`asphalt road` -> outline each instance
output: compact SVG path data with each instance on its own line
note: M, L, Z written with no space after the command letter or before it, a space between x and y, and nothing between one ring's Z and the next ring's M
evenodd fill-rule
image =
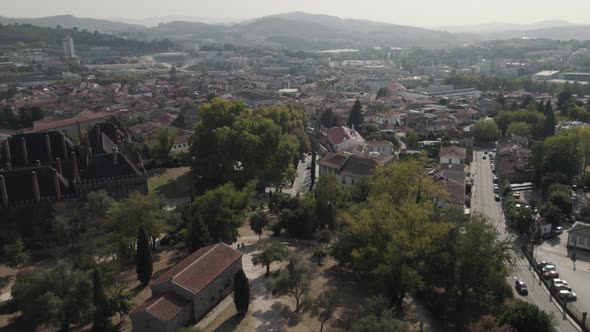
M567 318L563 319L563 312L554 301L550 301L549 292L542 283L540 285L537 275L531 270L530 266L524 256L518 248L518 244L519 240L508 232L507 233L500 202L494 201L493 185L490 159L486 155L486 160L481 159L484 155L483 151L474 151L474 157L471 166L471 172L474 177L474 185L472 189L472 196L471 207L472 213L480 213L488 217L490 221L494 224L501 238L510 240L514 245L517 255L517 259L507 280L513 286L516 279L524 281L530 290L528 296L521 296L512 287L516 297L528 302L535 304L545 311L556 316L558 323L558 330L562 332L572 332L580 330Z

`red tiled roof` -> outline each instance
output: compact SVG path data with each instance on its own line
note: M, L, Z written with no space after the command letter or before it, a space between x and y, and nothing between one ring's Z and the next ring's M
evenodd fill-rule
M348 159L349 155L345 155L340 153L333 153L331 152L325 155L318 163L319 165L331 168L337 169L343 165Z
M466 148L461 147L457 146L447 146L441 148L439 155L441 159L445 156L451 156L456 157L461 159L465 159L466 157Z
M353 131L349 128L341 126L331 130L328 134L328 138L331 144L336 145L342 143L345 139L348 140L353 139L360 142L365 142L364 138L357 132Z
M83 123L87 121L102 119L106 118L110 116L110 114L105 112L100 112L84 116L71 118L42 124L33 128L26 129L25 132L40 132L72 125L78 122Z
M160 276L154 283L155 284L171 281L195 293L197 293L210 283L236 261L241 258L242 254L226 245L222 243L206 246L200 249Z
M191 302L179 296L172 293L166 293L160 296L152 298L147 301L133 310L132 314L137 312L144 311L164 321L169 321L182 311L186 306L191 304Z

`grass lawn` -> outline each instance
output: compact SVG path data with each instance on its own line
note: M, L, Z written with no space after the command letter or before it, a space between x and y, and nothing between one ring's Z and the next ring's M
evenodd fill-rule
M156 193L168 199L178 198L190 196L190 192L192 180L191 172L189 167L180 167L178 168L165 169L164 172L157 175L155 174L149 177L148 182L148 188L150 193Z

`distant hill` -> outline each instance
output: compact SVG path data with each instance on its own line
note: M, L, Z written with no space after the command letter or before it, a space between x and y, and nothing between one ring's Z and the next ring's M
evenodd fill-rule
M500 40L518 38L535 38L559 40L590 40L590 25L571 25L569 26L542 28L519 31L504 31L485 34L481 36L487 40L496 39Z
M59 25L63 28L72 28L76 27L81 30L86 29L92 32L97 31L105 33L110 33L125 32L129 30L136 30L145 29L146 27L141 25L118 22L108 20L85 18L80 18L70 15L58 15L60 16L55 16L35 18L10 18L0 16L0 23L5 24L29 24L41 27L49 27L54 28Z
M510 31L524 31L560 27L564 27L581 26L581 25L572 23L564 20L550 20L546 21L542 21L529 24L519 24L495 22L481 24L465 25L444 26L439 29L453 33L466 33L464 32L483 34Z
M165 37L178 40L206 38L239 44L250 44L254 43L272 45L301 50L319 50L331 48L364 47L380 46L417 47L437 48L457 45L472 40L464 35L456 35L446 32L363 20L343 19L333 16L308 14L299 12L269 16L231 25L214 25L190 22L172 22L160 25L147 30L147 35L160 38Z
M223 17L211 17L189 16L155 16L146 18L136 19L123 18L117 17L109 18L109 20L131 24L142 25L148 27L154 27L165 23L182 21L183 22L196 22L210 24L232 24L237 23L243 21L237 18Z
M231 43L239 45L263 45L296 50L322 50L338 48L358 48L378 46L403 47L445 48L488 40L500 40L526 37L565 40L571 39L590 40L590 26L573 24L566 21L545 21L526 25L495 23L465 26L445 27L447 31L406 26L365 20L345 19L334 16L309 14L301 11L264 17L232 24L214 24L181 20L177 20L150 27L107 20L79 18L70 15L25 19L17 19L0 17L0 23L6 24L17 23L29 24L42 27L54 27L59 25L63 28L78 28L124 36L130 39L139 39L147 41L153 39L169 39L179 41L199 41L210 40L222 43ZM183 17L190 20L199 18Z

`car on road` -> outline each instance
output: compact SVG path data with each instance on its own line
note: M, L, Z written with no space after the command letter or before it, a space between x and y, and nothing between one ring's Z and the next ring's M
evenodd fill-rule
M514 197L515 199L519 199L520 197L520 193L521 192L518 191L514 192Z
M557 295L562 299L566 301L575 301L577 300L577 296L574 292L566 290L560 290Z
M556 270L556 269L555 265L549 264L541 268L541 271L544 272L550 271L552 270Z
M488 151L484 151L484 155L488 155L490 153Z
M543 273L542 275L544 279L549 280L559 278L559 274L558 272L554 270L550 270Z
M540 269L547 265L554 265L553 263L546 261L542 261L537 264L537 268Z
M528 289L526 285L523 281L519 280L516 280L515 285L515 289L522 295L527 295L528 293Z
M494 199L496 199L494 200L498 202L502 199L501 198L499 194L495 194Z
M553 228L553 233L556 234L562 234L563 232L563 228L561 226L557 226Z
M552 232L548 232L544 234L543 233L542 238L547 240L549 239L552 239L555 235L556 234Z
M434 175L437 171L436 169L432 169L432 170L428 172L429 177L430 176Z
M486 160L487 159L485 155L481 158L484 160Z

